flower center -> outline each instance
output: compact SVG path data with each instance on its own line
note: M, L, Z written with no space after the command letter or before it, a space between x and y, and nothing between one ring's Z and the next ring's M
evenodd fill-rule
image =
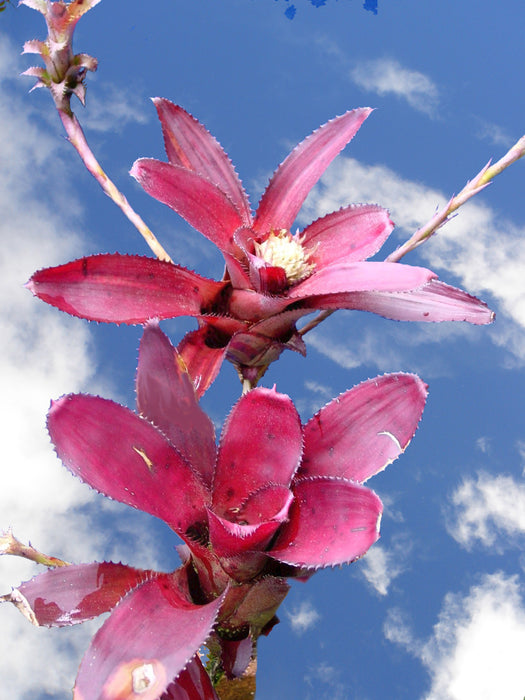
M273 266L282 268L285 272L287 280L290 284L294 284L303 280L311 274L315 266L313 263L308 262L309 253L305 251L299 238L293 237L289 231L285 229L277 231L272 231L266 240L262 243L255 243L256 252L258 256L268 263Z

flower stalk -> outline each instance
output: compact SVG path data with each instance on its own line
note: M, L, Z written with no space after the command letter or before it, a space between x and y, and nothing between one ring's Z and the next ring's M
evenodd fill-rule
M397 262L406 254L419 246L437 232L450 218L455 211L472 197L482 190L499 174L510 165L525 155L525 134L516 143L505 155L492 166L488 163L472 180L468 182L458 195L452 197L446 205L440 210L425 224L416 231L411 238L386 258L386 262Z
M18 556L48 567L60 567L69 566L71 563L58 558L44 554L35 549L31 544L25 545L13 535L12 531L9 527L7 531L0 534L0 555L4 554Z
M128 219L137 229L156 257L161 261L172 262L170 257L151 230L131 206L126 198L120 191L102 168L88 145L84 132L76 116L71 110L65 111L56 107L69 140L79 155L86 168L99 184L104 192L121 210Z
M426 241L451 218L451 214L458 210L466 201L481 191L499 174L510 165L525 156L525 134L514 145L501 159L491 166L489 162L472 180L468 182L458 195L452 197L447 204L413 234L410 239L385 258L385 262L398 262L408 253L412 251ZM320 313L313 319L303 326L298 332L301 337L315 328L333 314L335 310L328 310Z
M84 106L86 87L84 82L88 71L96 71L98 64L96 59L86 54L73 54L73 35L78 20L101 0L73 0L69 4L47 0L20 0L22 4L43 13L49 31L45 41L33 40L25 42L24 53L38 54L44 62L45 67L34 66L22 73L29 77L34 77L37 81L33 89L44 87L50 91L58 113L70 142L75 148L87 169L97 181L104 191L122 211L143 237L155 255L162 261L171 262L171 259L150 229L132 207L101 167L91 150L78 120L71 108L71 98L74 93Z

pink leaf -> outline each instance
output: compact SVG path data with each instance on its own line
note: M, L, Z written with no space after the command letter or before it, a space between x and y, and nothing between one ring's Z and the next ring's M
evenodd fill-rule
M378 291L407 291L420 287L436 277L435 273L425 268L394 263L378 262L354 262L356 263L337 264L323 268L315 272L308 278L291 288L288 295L290 299L305 299L310 296L371 290Z
M436 322L445 321L464 321L479 325L491 323L495 316L485 303L461 290L434 279L419 289L403 292L387 292L369 291L322 295L310 298L306 302L310 308L325 309L356 309L372 312L390 319L402 321Z
M207 279L176 265L145 257L110 254L87 257L56 267L41 270L35 273L26 286L40 299L72 315L98 321L133 324L142 323L152 318L168 318L186 315L197 316L203 313L203 309L212 304L223 288L224 284Z
M154 572L135 569L121 564L96 562L91 564L70 565L49 570L24 583L12 592L12 601L27 615L34 615L34 620L40 625L61 627L83 622L110 610L131 590L146 580L156 576ZM27 602L30 610L24 607Z
M140 346L136 385L137 385L137 406L139 413L159 427L189 464L201 475L207 485L211 485L215 463L216 451L214 426L207 414L199 407L193 385L182 360L156 322L150 322L145 328Z
M205 505L208 499L208 493L204 485L188 464L155 427L126 408L108 400L86 395L70 395L53 402L48 415L48 429L58 455L68 469L101 493L162 519L180 535L184 534L189 526L198 522L206 522Z
M148 194L171 208L184 218L187 222L215 244L221 251L234 254L237 248L233 240L233 234L243 223L242 217L226 194L214 184L191 170L152 159L142 158L135 162L130 172Z
M171 682L185 667L209 635L222 601L222 596L207 605L197 606L184 599L173 584L170 575L162 575L157 579L146 583L126 596L116 608L94 637L81 663L74 692L74 700L131 700L139 696L143 700L157 700L168 687Z
M208 324L197 330L186 334L182 339L177 347L178 352L183 360L191 377L197 396L201 398L217 376L226 353L227 346L220 343L227 342L229 338L224 338L220 332L214 330L213 326Z
M239 508L247 498L263 487L272 484L288 487L299 464L302 450L302 435L299 417L290 398L273 390L257 388L242 396L232 410L224 427L220 443L213 490L213 508L221 516L231 508Z
M294 485L295 499L290 509L288 522L283 526L269 555L282 562L296 566L314 569L351 562L362 556L379 537L379 527L382 505L375 493L364 487L343 479L323 477L301 480Z
M203 125L181 107L163 98L153 98L161 122L167 156L170 163L194 171L199 175L206 178L219 187L232 201L246 225L251 225L251 213L247 198L236 173L228 157L218 142L206 129Z
M293 302L288 297L274 297L265 295L252 290L242 289L233 289L231 294L229 306L229 312L239 319L251 322L256 322L273 315L281 313L289 305Z
M209 676L201 662L198 655L195 655L183 671L179 675L175 681L169 685L165 693L161 696L160 700L219 700Z
M309 420L304 429L305 446L303 460L298 476L339 476L361 483L387 466L404 451L414 434L423 411L427 394L426 385L415 375L398 373L378 377L364 382L332 401Z
M376 254L390 234L394 226L386 210L376 205L368 204L364 205L351 205L318 219L304 229L301 235L303 246L307 251L311 251L309 261L314 263L317 269L337 264L362 261Z
M232 509L225 514L225 519L209 511L209 518L210 540L214 550L219 557L226 556L234 556L243 552L265 549L278 528L287 517L289 507L292 500L292 495L288 488L272 484L259 490L245 501L240 507Z
M253 647L253 641L250 634L247 637L239 641L233 641L221 640L221 647L222 652L221 659L222 665L226 675L230 679L240 677L247 668L251 658Z
M319 128L297 146L279 167L271 179L260 201L254 226L254 230L263 235L273 230L290 229L306 197L331 162L353 137L372 110L367 108L361 108L349 112L328 122Z

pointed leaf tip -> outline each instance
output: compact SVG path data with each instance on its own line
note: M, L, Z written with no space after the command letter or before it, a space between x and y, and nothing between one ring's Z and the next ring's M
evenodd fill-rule
M261 199L257 212L254 228L257 232L263 235L273 229L290 229L307 195L332 161L356 134L362 124L371 112L371 108L358 108L333 119L320 127L298 145L278 168L271 179Z
M305 443L304 458L299 472L301 476L339 476L361 483L383 469L403 452L412 438L420 421L427 397L427 386L416 374L394 373L370 379L354 387L328 404L309 420L304 429Z

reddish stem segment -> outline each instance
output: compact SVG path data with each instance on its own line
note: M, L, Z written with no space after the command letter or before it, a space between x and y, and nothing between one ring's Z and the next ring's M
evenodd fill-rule
M158 259L168 262L172 262L170 257L141 217L137 214L126 199L103 170L91 150L88 144L81 126L73 112L68 113L58 108L59 115L69 140L76 150L88 170L98 182L104 191L117 205L137 229Z

